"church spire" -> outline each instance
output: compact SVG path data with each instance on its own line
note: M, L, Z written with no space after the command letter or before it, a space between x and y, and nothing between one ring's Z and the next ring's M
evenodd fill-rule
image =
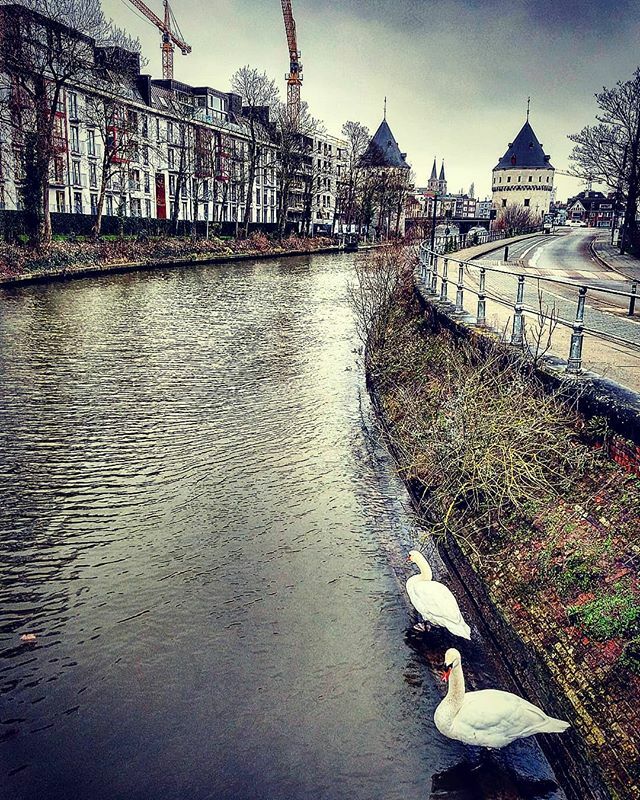
M430 180L437 180L437 178L436 157L434 155L434 159L431 173L430 178Z
M442 160L441 168L439 176L439 181L443 182L446 180L445 175L444 164L444 160Z

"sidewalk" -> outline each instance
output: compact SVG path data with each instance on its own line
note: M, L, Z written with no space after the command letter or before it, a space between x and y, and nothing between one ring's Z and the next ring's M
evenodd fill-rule
M592 241L591 248L593 253L597 259L607 266L628 278L635 281L640 281L640 259L634 256L626 254L621 255L616 247L610 244L610 231L606 230L597 235L597 237Z

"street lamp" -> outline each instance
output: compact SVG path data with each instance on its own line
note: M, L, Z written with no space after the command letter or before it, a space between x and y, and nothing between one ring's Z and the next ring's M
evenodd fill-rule
M437 213L437 202L438 196L437 192L434 192L433 203L433 208L432 225L430 246L431 254L431 263L433 263L433 254L435 243L435 233Z

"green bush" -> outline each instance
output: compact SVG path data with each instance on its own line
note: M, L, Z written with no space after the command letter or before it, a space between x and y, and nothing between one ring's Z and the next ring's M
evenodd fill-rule
M577 589L586 590L590 588L599 575L599 570L586 558L582 555L578 554L573 554L568 556L555 580L556 583L560 589L567 592Z
M588 635L595 639L605 640L618 636L632 635L640 631L640 603L634 593L629 588L617 583L612 594L603 595L583 604L570 606L567 611L570 620L581 626Z

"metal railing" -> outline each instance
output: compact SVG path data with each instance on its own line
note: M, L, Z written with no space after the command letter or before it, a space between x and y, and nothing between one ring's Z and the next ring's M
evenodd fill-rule
M538 232L542 233L543 229L541 226L533 226L518 230L510 230L490 231L486 230L469 232L468 234L455 235L434 236L434 250L440 254L445 254L453 252L473 246L511 238L515 236Z
M430 242L422 242L419 247L419 280L423 292L430 299L448 303L449 285L452 281L451 273L457 266L455 286L456 291L454 313L467 315L479 327L487 327L487 299L510 309L512 313L510 343L520 347L526 346L525 315L535 316L545 324L551 321L571 330L566 372L577 376L582 370L584 338L586 334L640 351L640 330L637 338L629 339L584 325L587 293L595 293L624 298L628 301L627 316L634 316L637 297L637 284L633 283L630 292L548 276L543 276L511 271L468 260L457 259L431 249ZM545 313L542 307L536 309L524 304L526 282L536 285L537 290L543 284L568 287L574 292L575 312L572 319L568 320L556 315ZM493 275L500 275L512 278L516 280L515 295L510 301L486 285ZM474 313L465 308L465 293L470 293L476 297ZM619 320L621 316L600 310L603 315ZM472 275L476 287L471 285ZM570 303L571 298L562 297Z

